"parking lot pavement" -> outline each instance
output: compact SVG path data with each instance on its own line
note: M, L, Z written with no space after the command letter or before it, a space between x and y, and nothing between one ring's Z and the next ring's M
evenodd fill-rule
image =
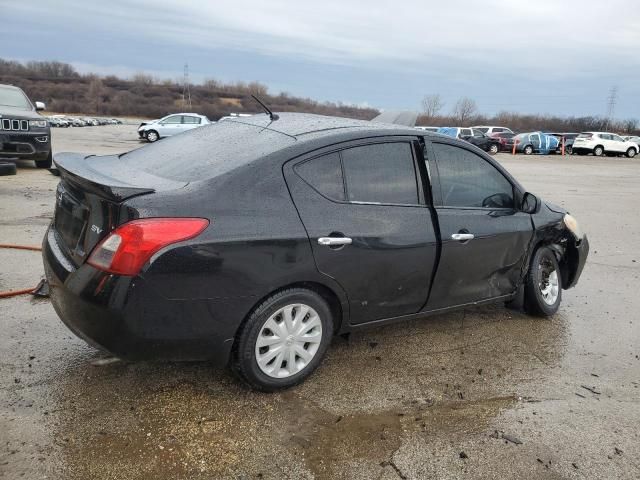
M591 255L577 289L565 291L560 312L550 320L535 319L497 304L375 329L335 339L322 366L306 383L283 393L261 394L245 390L228 372L200 363L99 363L104 356L73 336L59 321L49 302L23 297L0 300L0 478L122 479L303 478L387 479L464 478L640 478L640 301L638 294L640 267L640 220L637 209L640 161L619 158L498 156L528 189L572 211L590 237ZM0 178L0 243L39 244L52 212L56 178L25 163L16 176ZM115 126L53 131L55 151L72 150L90 153L117 153L139 146L134 127ZM0 250L0 291L34 285L43 273L38 252Z

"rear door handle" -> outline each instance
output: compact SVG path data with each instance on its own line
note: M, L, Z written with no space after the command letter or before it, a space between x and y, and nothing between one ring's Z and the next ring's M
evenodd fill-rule
M474 239L474 235L470 233L456 233L451 235L451 239L458 241L466 241Z
M352 239L347 237L322 237L318 238L318 245L329 246L339 246L348 245L352 244Z

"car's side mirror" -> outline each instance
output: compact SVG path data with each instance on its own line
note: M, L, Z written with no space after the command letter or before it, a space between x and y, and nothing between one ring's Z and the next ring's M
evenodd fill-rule
M46 109L46 107L45 103L37 101L36 100L35 105L36 111L42 111Z
M533 214L533 213L537 212L539 205L539 199L534 195L532 193L526 192L522 198L521 206L520 210L525 213Z

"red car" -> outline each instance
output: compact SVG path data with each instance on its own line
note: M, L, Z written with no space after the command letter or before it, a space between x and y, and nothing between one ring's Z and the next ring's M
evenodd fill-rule
M497 139L498 139L500 143L500 151L511 151L513 147L513 138L515 135L514 133L504 132L498 132L500 133L495 133L490 136Z

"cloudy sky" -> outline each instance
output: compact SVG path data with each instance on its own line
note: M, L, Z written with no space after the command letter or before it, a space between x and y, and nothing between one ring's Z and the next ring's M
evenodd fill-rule
M424 94L440 93L445 100L445 110L449 111L459 96L475 98L482 113L494 113L501 110L568 115L604 115L610 88L617 86L616 118L640 117L640 11L636 0L610 0L606 2L587 0L458 0L438 1L324 0L320 1L258 0L209 1L183 0L0 0L0 57L21 60L59 60L74 64L80 70L129 76L141 70L160 77L176 78L182 75L183 63L188 62L192 79L257 80L267 85L272 93L283 91L316 99L372 105L376 107L418 109Z

